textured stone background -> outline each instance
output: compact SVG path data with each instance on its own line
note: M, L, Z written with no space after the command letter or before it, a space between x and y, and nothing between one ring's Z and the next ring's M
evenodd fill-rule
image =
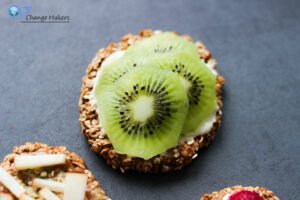
M182 1L178 0L162 1L131 0L127 1L90 0L86 1L74 0L70 1L52 0L29 1L25 0L14 1L2 0L0 4L0 155L1 159L11 151L14 145L19 145L29 141L37 141L54 145L65 145L85 158L87 164L102 183L104 188L112 199L135 200L150 199L154 200L179 199L198 199L203 193L218 190L224 187L238 184L249 185L261 185L269 188L275 192L283 199L300 199L299 187L300 181L300 141L299 137L300 123L300 69L299 65L300 61L300 1L296 0L229 0L225 1L217 0ZM77 105L82 78L87 66L98 49L128 33L136 33L143 28L171 30L189 34L195 39L202 40L213 53L219 64L219 70L227 81L224 93L224 113L223 124L214 143L200 154L193 164L180 172L163 175L149 175L134 173L123 175L107 166L96 154L90 151L87 143L81 134L78 119ZM22 6L32 6L31 14L38 15L58 14L71 16L71 24L22 24L8 17L7 10L13 3Z

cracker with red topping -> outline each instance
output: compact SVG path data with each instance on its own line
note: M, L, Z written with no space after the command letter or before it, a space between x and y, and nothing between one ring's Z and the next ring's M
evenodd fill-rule
M206 194L199 200L279 200L279 198L271 191L263 187L254 187L250 186L246 187L240 186L234 186L232 187L224 188L223 190L214 192L210 194Z

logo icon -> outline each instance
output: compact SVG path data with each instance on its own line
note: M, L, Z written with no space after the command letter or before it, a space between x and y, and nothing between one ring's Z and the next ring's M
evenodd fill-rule
M18 21L21 23L70 23L70 16L66 15L55 14L43 15L35 15L31 13L32 7L30 6L22 6L12 5L8 7L8 16L13 20Z
M9 9L9 15L13 17L15 17L19 15L20 14L21 16L21 9L19 7L15 6L11 6Z

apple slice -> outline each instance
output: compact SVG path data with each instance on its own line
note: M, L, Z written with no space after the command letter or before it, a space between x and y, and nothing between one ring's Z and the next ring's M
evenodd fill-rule
M18 198L20 198L26 191L18 182L18 181L7 172L1 167L0 168L0 181L12 194Z
M46 200L60 200L60 198L55 194L47 188L42 188L39 192L40 196Z
M5 193L0 193L0 200L14 200L14 198L11 194ZM17 199L21 200L34 200L34 199L25 194L22 194L20 198Z
M40 168L43 167L52 166L56 165L65 164L66 158L67 157L63 154L47 154L43 155L20 155L15 157L15 166L17 170L32 169Z
M0 194L0 200L13 200L13 196L11 194L2 192Z
M21 200L34 200L34 199L25 194L24 194L18 199Z
M71 173L67 173L66 175L65 182L64 196L64 200L84 200L85 196L86 189L87 185L87 180L88 178L86 174Z
M47 188L51 190L51 191L63 193L64 191L65 184L61 182L51 180L36 178L34 178L33 181L33 186L39 188Z

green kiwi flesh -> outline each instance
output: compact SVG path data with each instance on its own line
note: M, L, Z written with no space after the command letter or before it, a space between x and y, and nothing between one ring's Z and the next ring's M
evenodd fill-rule
M100 90L110 86L116 82L116 81L122 77L129 71L137 67L139 67L144 66L146 61L143 59L141 59L129 56L123 56L121 57L116 59L111 62L101 69L101 73L98 81L95 88L99 93L101 91Z
M153 55L165 57L177 55L179 53L186 52L193 56L198 57L198 50L196 46L191 42L186 40L172 32L164 32L158 34L142 40L135 43L126 50L125 54L138 57L141 56L145 57L146 56L151 56Z
M198 58L197 47L191 42L186 40L172 32L163 32L165 33L160 33L149 38L144 39L135 43L127 49L122 57L115 60L107 65L101 69L102 72L96 87L104 88L112 84L127 73L130 70L136 67L144 66L147 64L147 60L149 59L153 60L152 57L158 60L165 59L170 59L171 57L175 57L183 53L189 54L192 57Z
M179 76L180 81L184 87L186 91L189 101L189 110L183 127L182 136L194 136L199 133L197 131L201 126L215 111L217 105L216 90L215 92L216 77L206 65L199 59L194 57L189 54L180 53L182 54L171 57L167 59L159 59L155 57L152 57L152 64L150 65L156 66L162 69L171 71ZM147 63L151 63L150 58Z
M119 153L142 158L146 160L154 156L164 152L168 149L177 146L182 130L184 121L189 107L188 102L188 98L185 90L179 79L178 75L170 71L162 70L149 66L147 67L140 67L132 69L114 83L108 87L95 91L96 102L101 124L113 145L114 149Z

